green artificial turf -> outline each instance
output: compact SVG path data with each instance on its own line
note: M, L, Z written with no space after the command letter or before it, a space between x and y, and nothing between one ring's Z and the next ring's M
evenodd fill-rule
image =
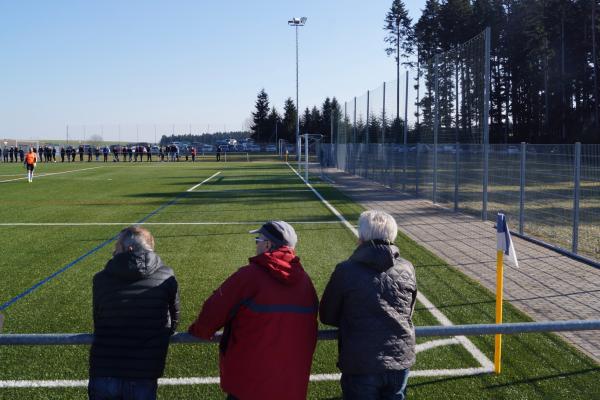
M40 164L37 174L65 172L36 179L30 184L25 180L0 183L0 222L7 224L0 226L0 305L91 251L96 250L62 273L6 308L5 333L91 332L91 280L111 256L114 244L109 240L125 226L143 220L156 239L156 250L167 264L173 267L180 285L182 312L181 332L193 321L202 303L225 278L246 262L255 250L253 238L248 231L269 218L293 221L299 237L298 252L320 295L335 265L350 255L356 244L356 239L285 164L269 162L211 163L85 163ZM409 398L504 399L599 399L600 368L553 334L504 335L503 373L464 377L434 377L410 378ZM480 285L461 274L402 234L397 239L403 256L416 264L419 289L455 324L489 323L494 321L494 295ZM1 346L0 351L0 380L87 379L87 346ZM204 344L171 345L165 377L218 377L217 346ZM414 370L446 369L480 367L461 345L450 345L419 353ZM69 399L86 397L86 388L0 389L0 399ZM160 386L160 398L224 398L217 385ZM353 224L363 209L325 183L316 181L316 189ZM318 343L312 373L336 373L337 345L330 340ZM341 398L338 382L310 382L309 398L328 399ZM23 166L0 164L0 181L24 175ZM417 325L438 325L438 321L418 303L414 320ZM493 336L470 338L489 358L493 359ZM503 313L507 322L528 321L527 317L507 304ZM218 172L216 176L192 192L185 191ZM189 224L200 222L236 224L210 225ZM418 343L427 342L431 338L419 338ZM66 224L48 227L42 223ZM14 223L30 223L34 225L18 226Z

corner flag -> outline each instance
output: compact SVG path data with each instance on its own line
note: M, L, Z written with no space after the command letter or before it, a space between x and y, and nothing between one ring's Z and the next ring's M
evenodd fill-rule
M503 259L505 254L512 265L518 268L518 263L516 254L508 227L506 221L506 217L503 213L498 213L497 218L497 251L496 270L497 276L496 282L497 286L496 291L496 324L502 324L503 315ZM502 338L502 334L495 334L495 346L494 359L495 373L498 374L501 372L501 360Z
M506 255L508 260L513 266L518 267L518 263L516 253L513 244L509 229L508 228L505 215L501 213L498 213L497 218L497 250L502 251Z

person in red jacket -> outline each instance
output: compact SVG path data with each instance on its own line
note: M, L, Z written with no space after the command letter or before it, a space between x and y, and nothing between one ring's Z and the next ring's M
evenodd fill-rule
M230 400L306 399L312 359L316 344L318 298L310 277L304 270L294 249L297 241L297 236L292 226L283 221L269 221L256 230L249 232L259 234L256 238L256 256L249 258L249 263L230 276L204 303L198 318L188 329L189 333L199 338L211 339L217 330L224 328L220 344L220 385Z

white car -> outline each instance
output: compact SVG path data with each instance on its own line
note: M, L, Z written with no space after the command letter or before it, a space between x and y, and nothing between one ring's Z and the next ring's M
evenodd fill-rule
M209 144L204 144L201 149L202 149L203 152L213 152L214 150L214 146Z

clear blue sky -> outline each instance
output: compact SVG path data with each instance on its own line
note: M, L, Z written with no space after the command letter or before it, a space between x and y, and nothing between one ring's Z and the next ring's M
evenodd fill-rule
M154 125L158 127L158 135L171 132L175 123L175 133L187 132L191 123L193 132L241 130L253 110L258 90L265 88L272 104L281 112L285 97L295 98L295 33L286 21L292 17L308 16L307 25L300 29L300 107L320 105L327 95L342 102L395 78L395 63L384 52L383 19L392 1L337 0L333 1L156 1L141 0L63 1L5 1L0 5L0 138L41 139L64 139L69 124L71 139L81 139L84 124L87 137L102 132L105 140L117 140L117 125L121 125L121 140L154 140ZM413 19L417 18L425 0L411 0L406 3Z

